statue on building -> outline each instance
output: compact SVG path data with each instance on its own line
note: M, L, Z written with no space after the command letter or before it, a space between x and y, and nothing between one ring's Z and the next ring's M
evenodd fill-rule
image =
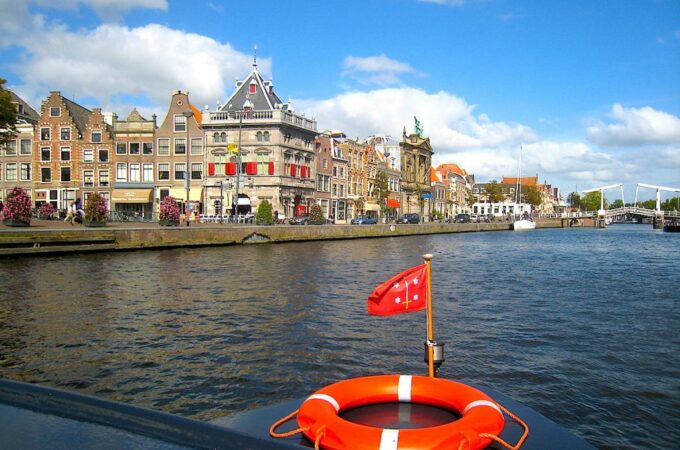
M415 127L415 133L418 137L423 138L423 129L420 121L418 120L416 116L414 116L414 120L415 124L414 129Z

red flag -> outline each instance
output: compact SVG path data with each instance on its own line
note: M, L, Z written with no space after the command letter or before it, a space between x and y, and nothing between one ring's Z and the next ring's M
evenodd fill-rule
M426 263L403 271L377 287L368 298L368 313L375 315L391 315L422 310L426 307L426 295L427 291L426 280Z

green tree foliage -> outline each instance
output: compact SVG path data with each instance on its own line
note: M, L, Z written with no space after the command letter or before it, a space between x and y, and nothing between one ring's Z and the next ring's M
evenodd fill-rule
M638 203L638 207L644 208L647 209L656 209L656 200L652 199L644 201Z
M582 199L579 193L577 192L573 192L568 195L567 200L571 207L572 208L580 210L582 205Z
M374 194L377 200L377 202L384 214L386 214L387 210L387 201L389 194L389 186L388 179L387 175L385 171L378 171L375 178L374 183Z
M531 204L534 208L542 204L542 195L535 186L529 186L525 188L524 197L527 203Z
M272 225L274 222L272 206L266 199L259 204L256 214L256 225Z
M610 208L613 209L621 208L624 206L623 201L622 199L616 199L615 201L611 203Z
M326 222L322 214L322 211L320 206L316 204L315 204L310 207L310 210L309 223L313 225L322 225Z
M582 204L586 211L598 211L600 208L601 195L599 191L590 192L585 195L582 200ZM608 204L605 198L604 206L606 210Z
M16 108L12 101L12 97L9 91L7 91L4 87L6 80L0 78L0 144L3 144L16 135Z
M680 197L674 197L664 201L661 206L661 209L667 211L672 211L676 210L680 211Z
M495 180L490 183L487 183L486 188L485 187L487 193L489 202L494 203L498 203L504 201L504 195L502 191L502 186Z

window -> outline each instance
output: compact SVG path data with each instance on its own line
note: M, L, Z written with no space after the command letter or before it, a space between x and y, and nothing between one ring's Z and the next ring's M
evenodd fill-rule
M71 157L71 151L70 147L62 147L60 153L60 157L61 161L70 161Z
M130 155L139 155L140 153L140 143L136 142L130 142L129 145L129 151Z
M317 190L320 192L329 192L330 190L330 177L326 175L321 174L317 174Z
M29 155L32 153L31 146L32 148L32 143L30 139L21 139L20 144L20 154L23 155Z
M65 141L71 140L71 128L69 127L63 127L61 128L60 129L60 140Z
M5 147L5 155L8 156L15 156L16 154L16 144L17 144L16 140L10 140L6 142Z
M175 115L174 118L174 131L177 132L182 132L186 131L186 127L187 119L185 116L181 115Z
M125 142L117 142L116 145L116 154L119 155L123 155L127 154L127 143Z
M344 178L344 168L342 167L340 167L339 170L340 175L338 175L342 178Z
M153 153L153 143L151 142L146 142L142 143L142 151L143 155L152 155Z
M108 150L106 150L100 149L98 152L99 158L99 162L108 162L109 159L108 154Z
M44 127L40 129L40 132L41 140L50 140L51 138L51 129L48 127Z
M184 180L185 178L185 173L186 167L184 163L175 163L175 180Z
M170 141L168 138L164 138L160 139L159 137L158 142L158 155L165 156L166 156L170 155Z
M256 92L256 83L254 80L250 82L249 89L249 94L255 94Z
M177 155L182 155L186 154L186 140L183 138L175 138L174 143L175 141L175 145L174 154Z
M51 152L49 147L42 147L41 150L41 161L50 161L51 157Z
M159 163L158 166L158 180L169 180L170 178L170 164L168 163Z
M8 163L6 164L5 165L5 181L16 181L17 179L17 164L15 163Z
M221 134L220 132L221 141L224 143L228 142L227 141L227 136L226 132L222 132Z
M94 143L101 143L102 141L102 132L100 131L92 131L91 136L91 141Z
M61 115L61 111L60 107L50 107L50 117L60 117Z
M198 180L202 179L202 167L203 167L202 163L192 163L191 166L191 179Z
M116 166L116 181L127 181L127 164L125 163L117 163Z
M203 153L202 138L191 138L191 143L190 154L193 155L199 155Z
M218 175L223 175L226 173L225 170L225 165L227 161L227 159L226 155L220 154L216 155L215 156L215 174Z
M143 165L143 169L142 178L144 182L153 182L153 163L144 163Z
M31 179L31 163L21 163L20 166L20 179L23 181L30 181Z
M333 197L337 197L338 193L338 185L335 183L333 183L332 186L332 195Z
M265 131L264 134L264 140L265 142L269 142L270 140L270 133L267 131Z
M63 182L67 182L71 181L71 168L69 167L62 167L60 168L61 176L61 181Z
M262 142L263 140L263 133L260 131L259 130L256 134L256 138L257 142Z
M109 171L107 170L100 170L99 173L99 186L106 187L110 186L109 185Z
M51 168L41 168L41 182L51 182Z
M130 164L130 172L129 181L132 182L141 182L140 164L136 163L132 163L134 164Z
M88 187L94 187L94 171L92 170L85 170L83 173L83 186L87 188Z
M93 156L94 152L93 149L84 149L83 152L83 162L88 163L92 163L94 162L94 158Z
M258 167L257 170L257 174L262 175L267 175L269 172L269 155L265 154L258 154L257 157L257 163Z

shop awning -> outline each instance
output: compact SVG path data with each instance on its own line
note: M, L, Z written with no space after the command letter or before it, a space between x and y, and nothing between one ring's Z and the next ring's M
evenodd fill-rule
M375 212L380 211L380 208L378 204L372 203L365 203L364 206L364 211L373 211Z
M387 202L387 206L391 208L398 208L400 207L400 203L398 199L388 198Z
M184 201L186 198L186 190L183 188L170 188L170 195L178 201ZM202 187L191 187L190 192L190 196L189 200L194 201L202 201Z
M112 193L111 200L114 203L150 203L151 201L152 189L114 189Z

